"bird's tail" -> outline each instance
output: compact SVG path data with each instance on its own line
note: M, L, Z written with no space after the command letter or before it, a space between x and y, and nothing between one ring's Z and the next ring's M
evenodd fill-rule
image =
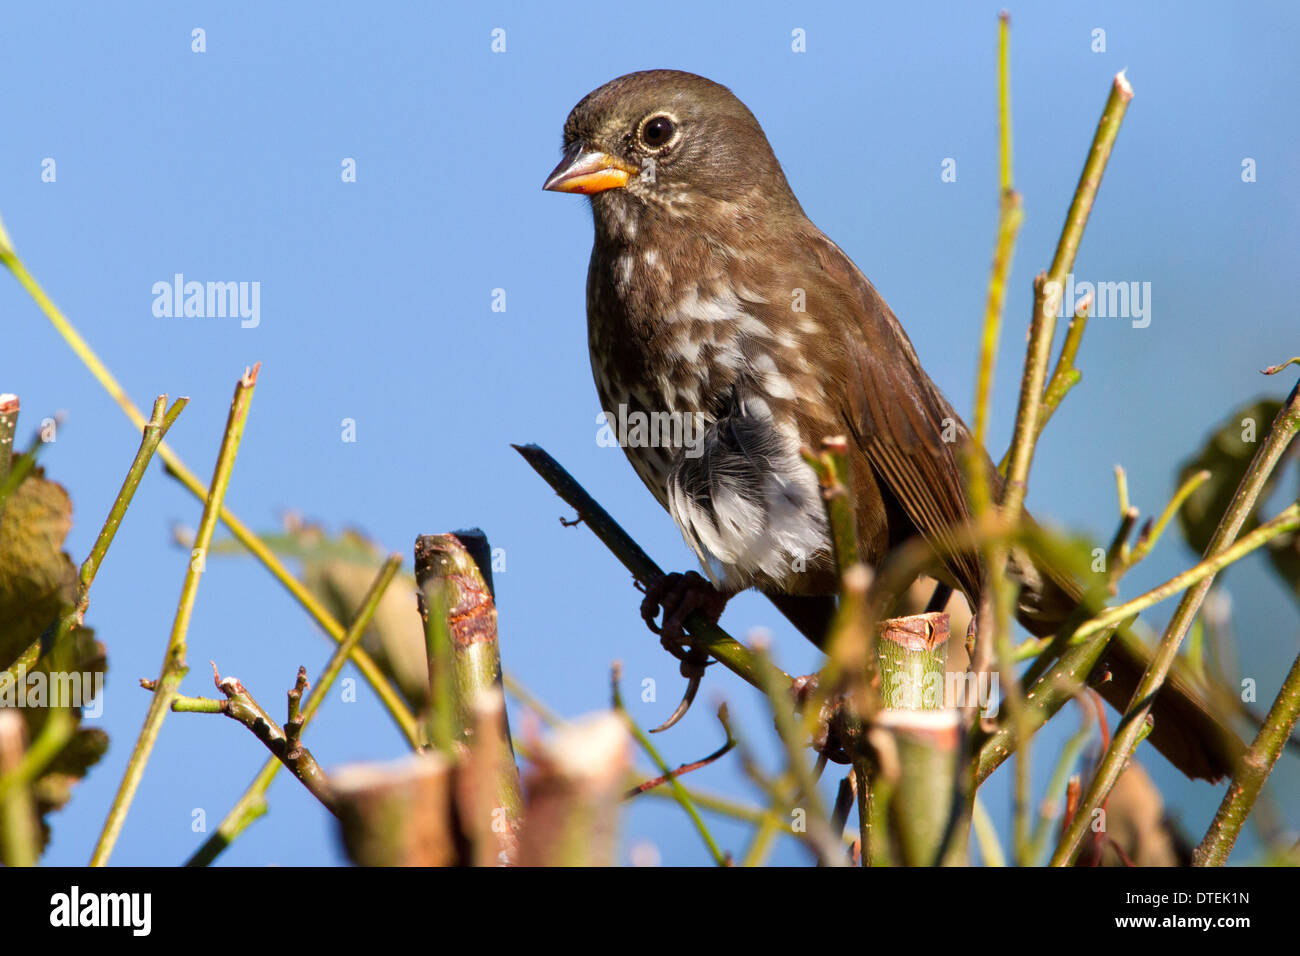
M1232 773L1245 747L1227 721L1210 706L1198 687L1198 683L1177 659L1151 705L1153 725L1148 741L1189 778L1216 781ZM1023 558L1015 562L1018 575L1044 576L1047 580L1035 580L1022 586L1018 619L1028 630L1040 637L1055 633L1083 599L1083 589L1070 577L1037 567ZM1125 625L1114 630L1088 680L1114 708L1123 713L1128 709L1139 682L1154 655L1151 649ZM1107 640L1104 634L1095 639Z
M1189 777L1216 781L1232 773L1245 748L1241 739L1200 694L1193 680L1176 660L1152 704L1153 728L1148 739L1154 747ZM1091 682L1108 702L1122 713L1127 709L1139 682L1152 658L1152 653L1142 640L1126 628L1120 628L1112 637L1091 677Z
M1187 777L1215 781L1232 773L1244 749L1242 741L1223 718L1211 708L1184 667L1177 660L1151 706L1153 725L1148 741ZM1119 712L1125 712L1152 656L1151 649L1126 626L1116 629L1091 671L1089 682ZM1021 607L1018 617L1030 631L1042 637L1054 633L1080 600L1082 593L1073 582L1052 576L1051 583L1034 589L1038 597L1033 608ZM793 595L764 592L777 608L812 642L822 648L836 609L834 597ZM1106 641L1106 635L1099 635L1095 640Z

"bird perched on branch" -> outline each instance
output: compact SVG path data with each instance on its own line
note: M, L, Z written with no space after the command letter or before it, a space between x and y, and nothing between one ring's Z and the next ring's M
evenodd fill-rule
M957 451L970 437L960 417L927 375L896 316L846 254L805 216L756 118L728 89L701 76L659 69L622 76L592 92L571 111L563 130L564 155L543 188L590 196L596 234L586 284L591 365L602 406L609 416L658 415L704 426L694 442L627 441L625 452L641 478L674 520L708 575L672 575L652 588L645 607L650 622L663 605L663 633L680 638L682 621L695 609L717 616L728 597L751 586L766 594L815 644L824 639L839 587L825 507L816 476L800 454L830 436L847 436L860 551L869 564L917 534L947 554L952 530L969 519L970 510ZM1229 771L1239 743L1183 680L1173 675L1155 702L1152 743L1190 776L1216 778ZM1052 634L1078 603L1083 590L1066 575L1013 553L1012 571L1021 587L1016 616L1036 635ZM1101 664L1113 677L1100 690L1123 710L1145 666L1139 641L1114 640ZM977 554L957 551L945 558L943 576L978 608L983 574ZM988 461L995 493L1000 493L1001 477Z

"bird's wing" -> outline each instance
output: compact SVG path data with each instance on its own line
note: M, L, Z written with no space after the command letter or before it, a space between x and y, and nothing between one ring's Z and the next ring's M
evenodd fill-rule
M939 551L947 568L970 600L977 602L982 580L978 556L956 549L953 529L970 519L964 478L956 453L969 437L966 426L924 371L902 327L882 297L842 250L819 232L801 244L810 253L807 267L822 272L809 286L808 312L837 343L843 380L840 411L854 439L863 452L883 492L892 495L916 530ZM813 289L819 290L822 301L815 301Z

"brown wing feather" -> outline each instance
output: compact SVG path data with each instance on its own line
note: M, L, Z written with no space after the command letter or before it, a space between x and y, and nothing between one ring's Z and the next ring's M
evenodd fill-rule
M790 314L780 304L794 287L806 290L807 317L821 326L821 335L803 341L817 370L817 382L829 385L827 397L836 403L834 420L804 404L795 411L807 440L848 430L855 456L854 490L859 520L859 537L867 560L876 564L903 539L917 532L942 552L952 580L976 607L982 583L981 567L975 553L952 554L952 529L969 520L969 507L957 451L970 436L965 425L922 368L909 340L886 303L846 255L809 223L806 230L792 232L788 241L768 259L782 262L779 272L745 278L764 291L766 302L746 302L746 308L775 330L790 326ZM1156 726L1150 741L1189 776L1214 779L1230 770L1242 744L1221 719L1208 708L1191 685L1175 673L1155 701ZM1016 561L1016 572L1024 581L1017 615L1025 626L1040 636L1054 631L1080 599L1081 586L1060 570L1025 560ZM1147 661L1140 645L1121 632L1104 659L1113 679L1100 685L1103 694L1116 707L1124 708ZM813 603L784 601L767 590L782 611L811 636L825 626ZM984 458L995 497L1000 494L1002 481L985 453Z
M955 453L970 433L922 368L900 324L874 288L838 247L821 235L812 245L834 288L853 289L852 297L830 312L843 323L839 330L846 352L846 416L883 488L894 496L918 531L931 541L946 547L952 544L951 528L969 519L964 478ZM1155 727L1150 741L1187 775L1215 780L1231 771L1243 748L1238 737L1176 669L1154 702ZM1083 594L1079 584L1053 567L1039 568L1022 561L1021 573L1036 580L1021 593L1021 621L1037 633L1051 633ZM1122 712L1151 656L1129 631L1121 628L1105 654L1112 679L1100 685L1103 695ZM977 600L982 581L978 558L969 553L945 561L969 599ZM995 496L1000 493L1001 479L984 453ZM942 441L947 419L951 421L953 442Z
M844 348L846 381L843 414L868 462L918 532L941 550L951 555L954 541L952 529L969 520L969 509L956 449L968 433L965 425L922 368L912 346L897 319L876 290L838 246L820 234L807 247L812 249L832 288L844 291L826 318L832 321ZM968 597L977 601L982 580L977 557L969 552L945 558L946 566Z

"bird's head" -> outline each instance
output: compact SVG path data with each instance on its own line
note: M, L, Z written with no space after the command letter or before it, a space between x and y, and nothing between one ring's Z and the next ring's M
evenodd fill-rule
M676 219L699 220L727 213L746 218L761 216L770 204L789 202L797 207L782 170L756 118L726 87L691 73L657 69L624 75L589 93L571 112L564 127L562 160L545 181L543 189L590 195L598 222L603 218L637 221L647 210Z

